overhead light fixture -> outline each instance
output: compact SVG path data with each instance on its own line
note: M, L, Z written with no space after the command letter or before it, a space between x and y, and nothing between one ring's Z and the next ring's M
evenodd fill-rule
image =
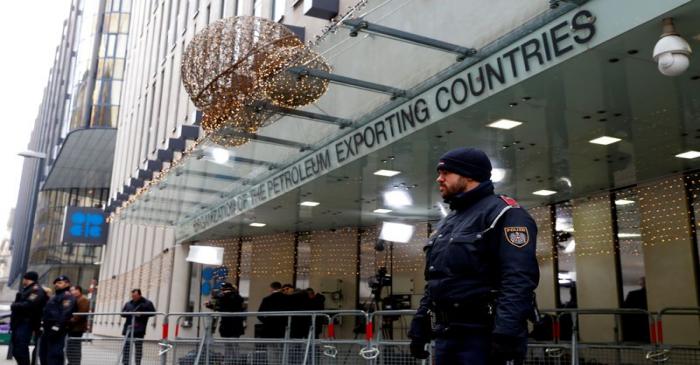
M408 192L403 190L393 190L385 192L383 195L386 206L398 208L412 205L413 203L412 199Z
M621 139L613 137L606 136L602 136L600 137L589 141L589 143L601 145L608 145L621 141Z
M497 183L503 181L506 175L506 170L501 168L493 168L491 172L491 181L495 183Z
M543 189L544 190L539 190L532 193L532 194L540 196L548 196L556 194L557 192L555 191Z
M700 157L700 152L692 150L686 152L675 155L675 157L679 158L688 159L694 159Z
M617 199L619 200L615 200L615 204L618 205L625 205L634 204L635 202L636 201L625 199Z
M514 128L523 124L522 122L506 119L501 119L486 125L488 127L500 129L507 130Z
M641 237L641 234L639 233L618 233L618 237L621 238L637 238Z
M372 211L375 213L382 214L386 214L392 212L392 210L391 209L379 208Z
M254 223L250 223L250 226L253 227L264 227L267 225L264 223L252 222Z
M226 149L220 148L212 148L210 151L215 163L223 164L229 161L230 156L230 152Z
M300 203L301 206L312 207L314 207L320 205L320 203L318 202L308 201L304 201Z
M188 255L186 261L208 265L212 265L219 266L223 264L224 251L223 247L193 245L190 246Z
M387 177L392 177L397 175L401 173L400 171L381 169L376 171L375 170L374 175L375 175Z
M383 222L382 227L379 238L386 241L405 243L409 242L414 232L414 226L406 224L401 223L389 222Z

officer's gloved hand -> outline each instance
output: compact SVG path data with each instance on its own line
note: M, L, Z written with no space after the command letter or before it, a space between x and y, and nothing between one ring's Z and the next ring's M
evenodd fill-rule
M428 358L430 354L425 348L427 341L426 341L419 339L412 339L410 345L410 351L412 356L418 359L426 359Z
M520 338L513 336L498 334L492 334L491 352L493 360L493 362L497 364L518 359L521 355L520 346Z

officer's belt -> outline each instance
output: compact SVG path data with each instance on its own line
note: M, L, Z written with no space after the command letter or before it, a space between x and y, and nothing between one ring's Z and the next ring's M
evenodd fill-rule
M436 310L432 311L432 314L436 323L445 325L462 324L490 324L493 319L493 308L487 303L483 303L479 305L470 304L470 305L460 306L456 308L447 310Z

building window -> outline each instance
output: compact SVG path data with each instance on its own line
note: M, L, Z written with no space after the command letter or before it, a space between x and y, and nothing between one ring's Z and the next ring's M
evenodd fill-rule
M570 201L555 204L555 231L558 266L558 278L557 283L559 290L559 303L563 306L574 308L577 306L576 299L576 266L575 253L576 245L574 237L573 212L573 208Z
M262 5L263 1L261 0L254 0L253 7L253 15L259 17L264 17L263 12L262 14L263 7Z
M279 22L283 20L285 11L286 0L273 0L273 9L272 20L276 22Z
M645 274L644 262L643 245L641 237L639 203L636 189L625 189L614 193L614 199L616 215L617 235L619 246L620 264L623 294L623 298L626 298L629 291L638 289L641 281Z

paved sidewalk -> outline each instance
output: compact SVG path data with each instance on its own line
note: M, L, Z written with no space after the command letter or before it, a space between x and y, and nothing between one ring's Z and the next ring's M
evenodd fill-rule
M6 359L8 350L8 346L6 345L0 345L0 365L4 365L17 364L12 360L8 360Z

